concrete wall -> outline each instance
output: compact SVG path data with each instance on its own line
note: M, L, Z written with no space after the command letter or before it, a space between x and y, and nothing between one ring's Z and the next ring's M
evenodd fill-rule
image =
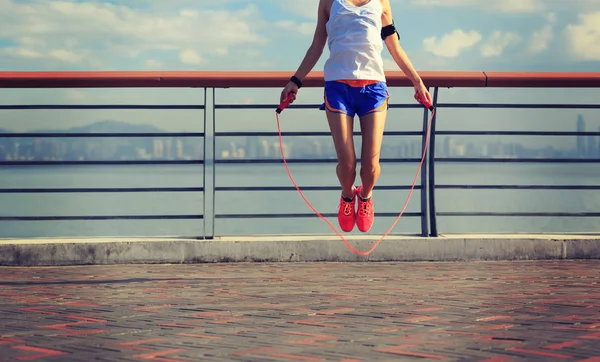
M0 265L27 266L100 264L251 262L300 262L323 261L348 262L365 261L446 261L567 259L600 259L600 235L449 235L436 238L406 237L388 237L368 256L355 255L337 236L230 237L212 240L166 239L139 238L135 239L104 238L76 239L52 239L0 240ZM374 236L351 237L348 241L358 251L368 251L380 237Z

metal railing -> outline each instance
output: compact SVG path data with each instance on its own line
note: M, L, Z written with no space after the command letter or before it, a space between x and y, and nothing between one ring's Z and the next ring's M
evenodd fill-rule
M167 137L195 137L203 139L203 159L183 160L116 160L24 161L0 160L0 167L20 166L77 165L146 165L187 164L202 166L203 183L201 187L59 188L0 188L0 194L83 193L199 192L203 193L202 215L187 214L179 215L132 215L8 216L0 217L0 221L123 220L197 219L203 221L203 234L197 238L212 239L215 235L215 219L244 219L303 218L316 217L311 213L282 213L240 214L216 212L216 192L231 192L295 191L294 186L224 186L216 184L217 164L258 164L281 163L281 159L246 158L242 159L224 159L216 157L216 140L223 137L276 137L278 132L216 132L218 110L276 109L277 104L229 104L216 102L216 88L282 88L290 77L288 72L22 72L0 72L0 88L204 88L204 103L200 105L0 105L0 111L13 110L85 110L90 109L115 110L198 110L203 112L203 132L147 133L0 133L0 138L54 138L115 137L138 138ZM431 91L437 111L432 123L429 146L419 184L414 188L420 191L420 212L406 212L405 217L420 218L420 236L439 236L437 216L480 216L599 217L600 212L437 212L436 207L436 190L480 189L485 190L600 190L600 185L460 185L438 184L436 180L436 165L442 163L600 163L600 158L501 158L437 157L436 152L436 136L599 136L600 132L497 131L492 130L442 131L436 129L437 119L447 109L473 108L566 109L600 109L600 104L487 104L445 103L439 102L440 88L600 88L600 73L497 73L475 72L422 72L421 76ZM424 150L429 112L424 108L422 131L386 131L385 136L419 136ZM388 87L413 87L408 79L399 72L387 72ZM322 72L312 72L303 83L306 88L323 86ZM336 159L290 158L287 163L294 164L336 163ZM329 136L329 132L283 132L283 137ZM404 158L390 157L381 159L381 163L418 163L420 158ZM338 186L300 185L304 191L324 191L339 190ZM380 185L377 190L408 190L410 185ZM395 104L389 104L390 109L423 108L417 104ZM318 109L320 104L291 105L290 109ZM396 217L396 213L378 212L379 217ZM207 94L212 91L212 102L207 104ZM327 217L336 217L335 213L323 213ZM210 111L212 122L207 120Z

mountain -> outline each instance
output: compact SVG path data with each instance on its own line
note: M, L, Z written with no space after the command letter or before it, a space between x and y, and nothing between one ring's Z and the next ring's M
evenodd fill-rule
M153 125L143 124L133 124L121 121L103 120L88 125L70 128L63 130L51 129L39 129L26 133L54 133L58 132L65 133L166 133L166 131Z
M44 159L63 160L125 160L158 158L162 159L183 158L189 156L196 157L202 157L202 142L196 139L178 138L174 141L170 136L151 137L103 137L99 138L82 136L74 138L64 137L39 138L33 137L2 137L2 133L8 134L14 132L6 129L0 129L0 160L9 159L15 159L40 160ZM123 121L104 120L83 126L73 127L66 129L40 129L24 132L25 134L42 133L46 134L65 133L91 134L98 133L118 134L139 133L169 133L161 128L147 124L131 124Z
M71 128L66 131L70 133L165 133L166 131L153 125L143 124L131 124L126 122L118 121L104 120L85 126Z

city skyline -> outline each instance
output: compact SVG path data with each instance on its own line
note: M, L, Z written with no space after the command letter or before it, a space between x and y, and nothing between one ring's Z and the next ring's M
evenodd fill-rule
M0 128L0 160L11 161L42 160L67 161L100 160L189 160L203 158L204 140L198 137L118 137L69 138L53 137L6 137L11 131ZM555 147L549 140L547 145L539 147L527 146L527 143L511 140L507 137L487 141L481 137L476 138L438 135L436 145L436 157L451 157L534 158L538 157L555 158L567 157L582 158L600 158L600 136L572 135L573 143L572 147ZM280 159L279 141L277 137L265 137L245 136L243 137L217 137L215 141L216 159ZM310 137L306 136L284 137L283 147L286 158L314 159L319 158L336 158L335 151L329 136ZM131 124L124 121L99 121L84 127L75 127L60 131L41 130L27 133L121 133L169 133L156 126ZM421 136L395 136L384 138L381 157L386 158L417 158L421 156L422 149ZM576 132L583 133L587 130L584 117L579 113L575 123ZM355 148L360 149L361 143L360 136L355 136ZM213 142L209 134L209 145Z

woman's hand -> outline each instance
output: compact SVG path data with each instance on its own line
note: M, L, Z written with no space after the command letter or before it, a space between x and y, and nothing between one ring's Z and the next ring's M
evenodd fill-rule
M433 102L430 94L423 82L419 82L414 86L415 92L414 98L419 102L419 96L423 101L424 103L433 104Z
M290 81L286 86L281 93L280 100L280 102L283 102L288 96L291 92L290 104L294 102L299 89L298 88L296 84Z

